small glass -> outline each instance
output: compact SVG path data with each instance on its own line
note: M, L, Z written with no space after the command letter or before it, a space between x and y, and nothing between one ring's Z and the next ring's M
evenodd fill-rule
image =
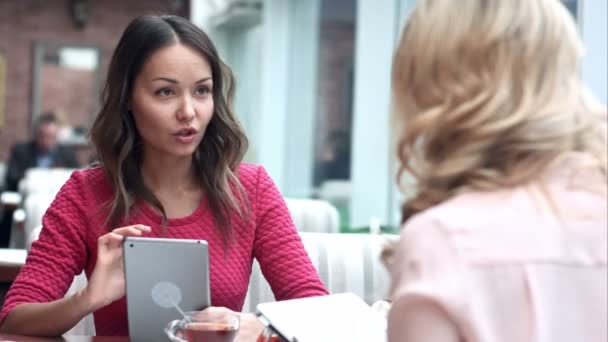
M286 340L280 337L271 327L267 326L262 332L256 341L257 342L286 342Z
M233 342L239 330L240 322L238 313L223 313L220 315L211 315L204 311L186 312L185 317L180 320L175 320L169 323L165 329L167 335L171 341L178 342Z

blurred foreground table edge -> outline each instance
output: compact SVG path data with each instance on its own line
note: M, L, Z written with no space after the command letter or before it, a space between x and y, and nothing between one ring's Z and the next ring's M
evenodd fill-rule
M16 335L4 334L0 333L0 342L65 342L128 342L130 338L126 337L86 336L67 336L56 338L51 338L35 337Z

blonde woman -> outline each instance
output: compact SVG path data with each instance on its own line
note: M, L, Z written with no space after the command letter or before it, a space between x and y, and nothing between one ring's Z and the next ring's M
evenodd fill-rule
M402 166L398 178L410 175L416 182L416 189L403 206L404 227L400 242L387 256L392 276L392 306L388 318L389 341L502 341L506 342L607 341L607 179L606 110L593 105L581 82L579 71L582 49L574 22L559 0L420 0L412 12L395 55L392 77L396 110L398 154Z

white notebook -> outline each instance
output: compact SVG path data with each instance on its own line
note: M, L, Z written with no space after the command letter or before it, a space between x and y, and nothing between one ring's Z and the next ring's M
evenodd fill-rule
M387 340L386 333L386 319L379 313L374 310L355 294L348 293L332 295L258 304L257 311L260 320L272 328L289 342L333 342L338 341L361 342L383 342Z

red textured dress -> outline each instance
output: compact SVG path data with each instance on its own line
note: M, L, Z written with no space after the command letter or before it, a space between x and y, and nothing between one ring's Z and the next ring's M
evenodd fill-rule
M221 236L215 225L206 201L202 200L200 205L190 216L168 220L167 237L174 238L207 240L209 244L211 295L212 304L238 311L242 309L249 281L253 257L258 260L264 275L269 283L277 300L323 295L327 292L302 245L282 196L266 172L262 167L243 163L238 170L239 178L248 196L251 207L251 217L247 220L241 220L235 213L232 217L235 240L225 255ZM39 240L34 242L25 264L8 293L0 315L0 323L16 305L33 302L49 302L63 297L70 285L74 276L84 270L89 278L92 274L96 261L98 238L110 230L104 224L107 214L104 204L112 197L112 190L101 167L82 171L76 171L65 184L44 216L43 227ZM97 335L128 335L128 329L125 297L93 313ZM144 224L153 228L150 237L161 237L161 216L145 203L136 203L127 224Z

